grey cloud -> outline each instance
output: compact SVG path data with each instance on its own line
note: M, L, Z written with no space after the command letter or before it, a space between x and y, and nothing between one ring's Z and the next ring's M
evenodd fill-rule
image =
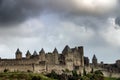
M56 14L60 16L64 16L66 18L70 16L78 16L76 17L83 15L89 15L91 16L99 14L99 10L97 13L97 11L95 11L100 9L96 9L92 11L87 9L86 6L84 9L81 4L82 4L80 1L80 8L77 7L75 1L73 0L69 1L71 0L33 0L35 1L31 0L1 0L0 5L1 3L0 8L0 25L3 25L16 24L20 23L28 19L29 18L39 15L45 12L48 14L51 12L51 13Z
M115 11L106 13L106 14L96 14L87 11L82 10L78 10L72 2L70 2L74 0L0 0L0 26L4 25L7 26L12 26L9 24L17 24L17 25L13 25L16 27L7 28L9 27L4 28L0 28L0 37L1 35L0 41L0 45L6 45L6 47L0 47L0 49L4 49L2 53L7 53L4 55L9 57L9 53L13 53L14 56L14 53L15 49L19 47L21 49L25 52L29 48L32 52L34 48L35 49L40 50L40 48L47 48L46 51L50 51L55 47L62 50L65 44L66 45L67 44L73 47L82 45L85 46L85 54L90 55L90 57L92 53L94 54L98 54L102 56L104 55L108 56L109 54L113 54L113 55L109 56L112 57L115 54L112 53L116 53L114 51L116 51L117 55L117 57L120 57L119 52L119 48L117 52L116 49L113 50L113 46L105 40L106 39L102 37L102 31L106 33L107 28L111 27L110 26L107 22L109 17L114 17L119 16L119 13L114 13L119 10L119 6ZM27 21L31 20L28 18L32 18L34 17L38 20L33 20L28 23L30 24L25 24L21 22ZM120 24L118 19L120 18L116 19L116 24ZM18 25L19 24L17 23L21 23L24 25ZM13 51L8 51L10 49L13 49ZM61 23L66 23L62 26ZM40 22L44 22L40 24L39 25ZM40 17L35 17L38 16Z
M115 20L115 24L119 26L120 26L120 17L117 17Z
M41 11L38 11L41 9L40 4L37 4L37 1L39 0L33 0L35 1L31 0L1 0L0 5L1 3L0 8L0 25L1 25L5 26L3 25L15 24L19 23L23 21L24 21L31 16L35 16L39 14L37 13Z
M101 30L106 29L107 28L106 24L107 26L107 22L109 17L105 16L91 16L87 15L86 17L86 15L78 16L74 16L74 17L69 15L69 17L65 18L67 17L62 18L61 22L62 21L65 21L63 22L70 21L72 23L74 23L79 26L85 27L87 31L87 29L92 29L96 32L100 31ZM108 27L109 27L109 26L108 25Z

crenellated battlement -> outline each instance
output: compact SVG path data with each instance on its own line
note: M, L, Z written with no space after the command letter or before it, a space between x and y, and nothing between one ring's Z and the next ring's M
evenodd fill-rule
M104 71L109 72L115 72L120 73L120 60L117 60L115 64L104 64L103 62L99 63L98 64L96 55L93 55L92 63L89 62L89 58L84 56L84 50L83 46L82 46L71 48L67 45L66 45L63 50L62 53L59 53L56 47L52 52L50 52L46 53L44 49L42 48L39 52L38 54L35 50L32 55L31 52L28 50L26 53L26 57L22 57L22 51L20 51L19 47L15 53L16 58L14 59L1 59L0 57L0 71L4 71L4 69L9 69L11 71L26 71L28 70L38 72L49 72L53 70L58 71L56 72L60 72L67 69L71 71L74 70L84 71L82 70L84 69L82 68L87 67L87 70L90 71L93 67L97 69L99 68Z
M18 48L15 54L16 58L14 59L1 59L0 62L0 66L12 66L27 65L44 65L45 67L50 68L46 66L48 66L52 65L53 66L59 66L59 67L64 65L65 66L64 69L66 69L73 70L75 66L82 67L80 66L84 66L84 57L83 48L82 46L80 47L71 48L67 45L66 45L62 52L63 53L59 53L56 47L52 52L46 53L44 49L42 48L38 54L35 50L33 54L30 54L32 53L28 50L26 53L26 57L22 57L22 53L23 55L22 50L21 52L19 48Z

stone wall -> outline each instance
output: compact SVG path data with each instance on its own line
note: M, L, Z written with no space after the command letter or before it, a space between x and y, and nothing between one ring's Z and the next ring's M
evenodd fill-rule
M120 73L111 73L106 71L102 71L105 77L111 77L120 78Z
M33 69L32 65L17 65L11 66L13 65L9 66L11 65L7 66L0 66L0 72L4 72L5 69L7 69L12 72L17 71L22 71L27 72L29 70L33 71Z
M47 53L46 54L43 48L39 53L38 55L36 51L35 50L32 56L28 50L26 56L27 57L22 57L22 54L20 50L18 48L17 50L15 54L16 54L16 59L0 59L0 71L4 71L4 69L9 69L11 71L26 71L28 70L36 72L47 72L45 71L52 72L50 71L54 70L58 72L62 72L60 71L67 69L71 71L71 70L81 67L85 66L84 65L84 54L82 45L81 47L79 47L71 48L67 45L63 50L61 54L59 53L58 52L56 48L55 48L53 52Z

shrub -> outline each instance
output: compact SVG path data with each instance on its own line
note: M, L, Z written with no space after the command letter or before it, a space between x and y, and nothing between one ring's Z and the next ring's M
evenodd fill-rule
M31 70L27 70L28 74L29 73L33 72Z
M9 69L4 69L4 72L9 72Z
M119 80L120 80L120 78L116 79Z
M38 76L34 76L33 75L32 80L40 80L42 79Z
M102 70L98 70L93 73L102 75L104 74L100 71Z
M54 79L58 79L59 77L58 78L59 75L53 70L52 69L51 73L47 74L46 76Z
M82 76L80 80L90 80L87 76L83 76L83 78Z
M104 80L104 76L102 72L99 70L98 70L94 72L93 77L95 80Z
M68 76L67 75L63 73L64 74L59 75L59 76L58 80L68 80Z
M72 75L76 77L78 77L77 71L75 69L73 72L72 70Z

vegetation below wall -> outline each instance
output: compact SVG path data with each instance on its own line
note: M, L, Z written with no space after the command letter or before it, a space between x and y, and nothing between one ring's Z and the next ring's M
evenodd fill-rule
M56 71L53 71L50 73L46 75L48 77L53 79L62 80L120 80L120 78L112 78L104 77L103 73L99 70L95 71L92 69L91 71L87 73L84 67L83 72L82 76L80 72L78 75L77 71L72 71L72 74L70 75L67 75L67 72L69 74L69 70L63 71L63 74L59 75L56 73L54 72Z
M7 72L3 73L0 73L0 80L56 80L54 79L48 78L48 77L41 74L33 73L17 72Z
M120 78L116 79L118 78L110 78L104 77L103 73L99 70L95 71L91 70L91 72L87 73L86 72L84 68L82 76L80 72L79 74L75 71L70 72L73 73L69 75L66 73L69 73L69 70L63 71L63 74L60 75L58 74L54 71L53 71L50 73L45 75L36 73L28 72L10 72L7 70L6 70L2 73L0 73L0 80L120 80Z
M120 80L120 78L116 79L118 78L111 78L105 77L105 79L103 80Z

